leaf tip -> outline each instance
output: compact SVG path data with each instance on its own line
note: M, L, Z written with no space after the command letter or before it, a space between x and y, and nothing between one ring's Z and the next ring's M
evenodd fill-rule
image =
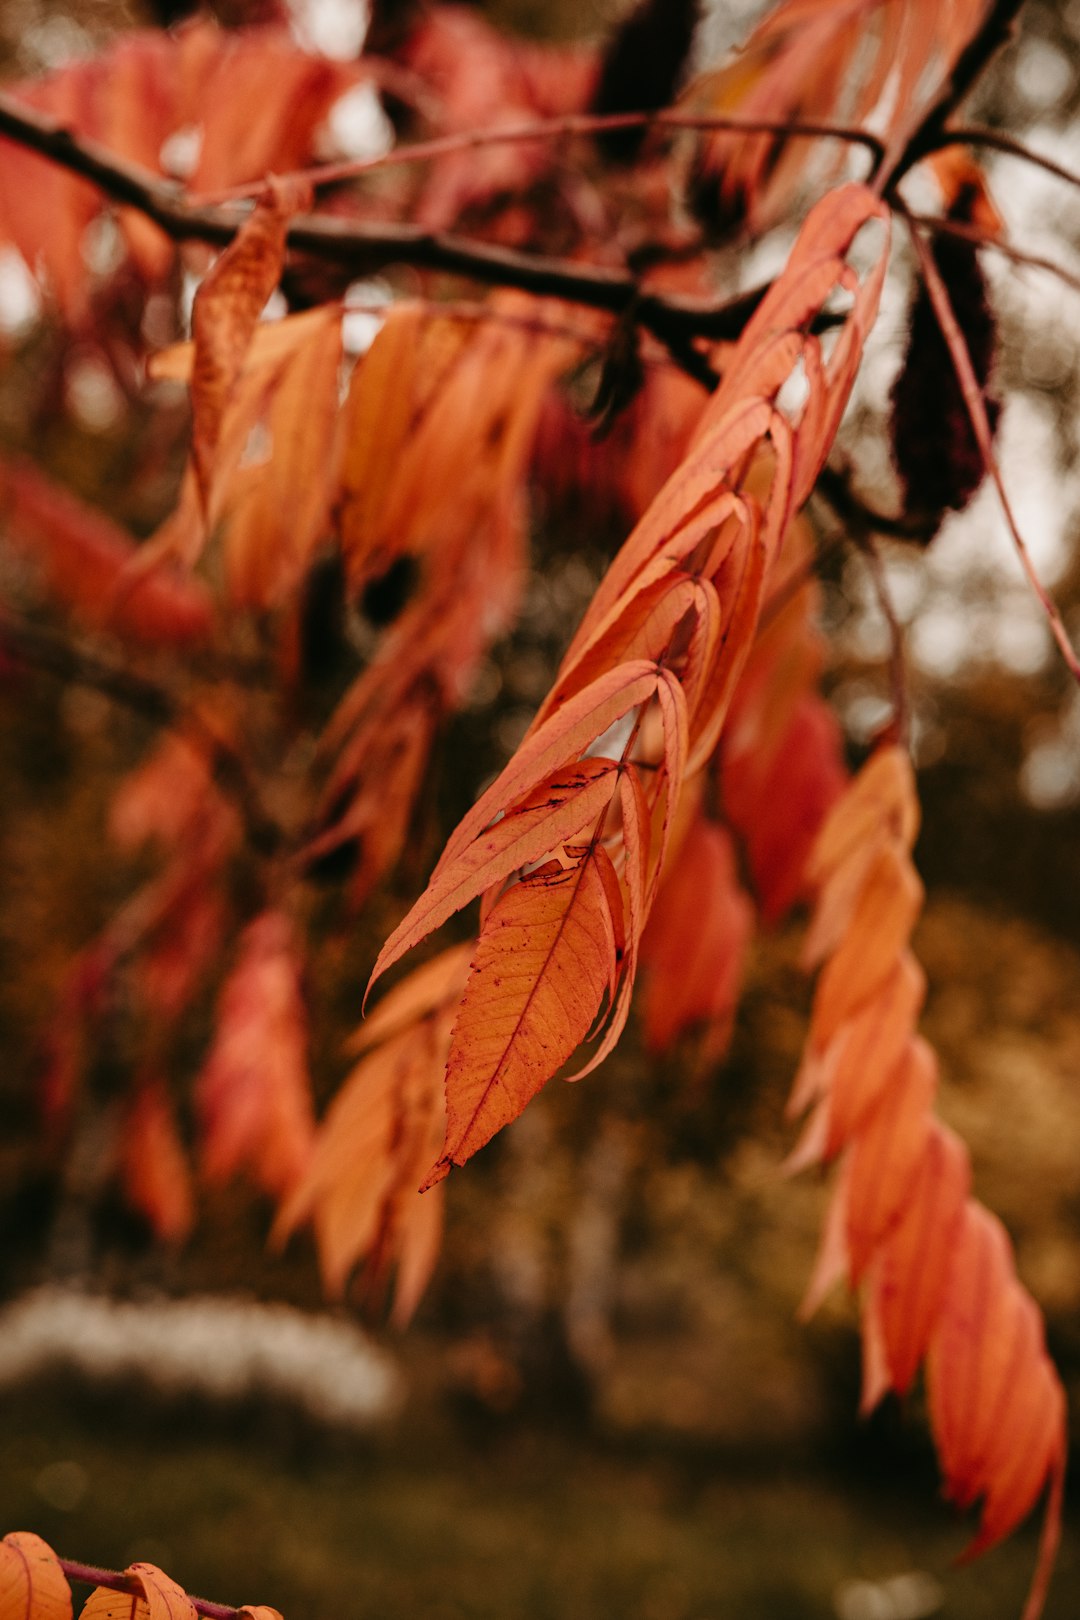
M422 1194L431 1190L446 1178L454 1161L451 1156L444 1154L436 1163L417 1191Z

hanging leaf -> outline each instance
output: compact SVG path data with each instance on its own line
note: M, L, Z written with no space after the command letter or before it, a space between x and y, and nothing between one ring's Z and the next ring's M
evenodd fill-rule
M29 1532L11 1532L0 1543L0 1620L72 1620L72 1599L67 1580L51 1548L38 1536Z
M598 845L576 853L568 867L554 861L523 877L492 909L483 927L466 984L447 1062L447 1128L441 1156L426 1181L428 1187L469 1157L522 1112L527 1103L587 1037L599 1013L615 969L615 937L604 871L610 860Z
M971 1166L965 1145L929 1113L936 1087L936 1062L914 1028L925 986L907 945L921 894L909 857L919 815L910 765L899 749L880 748L837 805L820 836L810 864L820 888L813 958L828 958L817 985L808 1052L792 1101L801 1108L817 1097L817 1108L794 1160L803 1165L845 1151L806 1308L813 1309L829 1286L846 1274L863 1287L864 1411L892 1390L904 1395L926 1360L931 1422L949 1492L963 1506L982 1500L982 1522L972 1552L988 1547L1020 1522L1048 1488L1043 1542L1026 1613L1030 1620L1040 1609L1059 1533L1066 1411L1060 1383L1045 1352L1038 1311L1016 1278L1008 1239L996 1221L970 1197Z
M313 1133L306 1055L306 1019L289 922L280 912L267 911L249 925L241 940L237 962L221 993L215 1039L195 1087L202 1128L203 1170L210 1182L223 1181L245 1168L269 1194L280 1197L292 1190L308 1166Z

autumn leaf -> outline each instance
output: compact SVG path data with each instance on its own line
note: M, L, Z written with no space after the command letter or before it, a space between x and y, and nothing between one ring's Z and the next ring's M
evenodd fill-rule
M984 0L964 0L936 9L907 0L787 0L769 11L739 51L724 66L706 71L687 88L683 102L697 112L783 123L838 120L849 126L883 129L886 149L899 150L960 52L985 18ZM782 131L774 133L717 134L704 137L692 179L692 197L705 218L723 227L746 223L756 235L781 215L816 163L819 178L830 179L843 157L822 164L819 144Z
M284 258L286 223L296 201L287 191L273 185L229 246L222 253L198 288L192 311L194 358L191 390L192 408L192 458L205 512L210 509L216 458L225 414L237 384L260 314L280 279Z
M592 684L561 708L529 738L493 785L483 794L449 839L426 892L386 942L376 962L368 987L390 966L438 925L431 918L443 919L487 885L521 865L551 854L586 824L579 820L573 832L552 835L550 827L565 828L577 819L577 797L584 791L599 810L616 788L610 760L602 759L564 777L558 774L580 761L599 737L631 711L650 701L657 689L660 676L654 664L636 659ZM513 809L525 819L513 819L505 831L492 831L487 842L477 842ZM544 803L544 781L551 785L550 804Z
M970 1197L971 1167L964 1143L930 1114L937 1078L935 1055L914 1030L926 985L906 944L921 900L910 853L918 820L913 774L899 748L880 747L832 811L809 863L820 890L811 959L827 959L818 981L806 1058L792 1098L799 1107L819 1099L793 1163L803 1165L845 1152L805 1309L814 1309L829 1287L845 1275L862 1286L864 1360L863 1409L869 1410L890 1390L905 1394L925 1359L933 1430L949 1492L963 1506L982 1499L982 1522L972 1552L988 1547L1022 1520L1049 1486L1042 1546L1025 1614L1038 1614L1058 1534L1065 1439L1064 1395L1044 1348L1039 1313L1015 1276L1011 1248L1001 1225Z
M420 967L392 990L350 1043L362 1055L319 1125L308 1170L279 1212L273 1238L280 1243L303 1222L312 1222L324 1286L331 1297L340 1297L354 1268L362 1261L364 1298L375 1301L395 1268L393 1322L401 1327L410 1319L430 1277L438 1253L442 1223L442 1190L437 1188L422 1197L417 1189L442 1144L445 1128L443 1080L451 1032L473 948L455 947Z
M497 902L484 924L466 983L447 1061L447 1128L441 1156L428 1177L427 1186L441 1179L453 1164L460 1165L519 1114L534 1095L583 1042L597 1018L614 969L615 935L603 869L610 861L601 847L595 844L574 855L568 867L553 861L524 877Z
M0 1620L71 1620L72 1610L71 1592L66 1578L51 1548L38 1536L29 1532L11 1532L0 1543Z
M292 1189L306 1169L313 1133L306 1055L306 1019L289 921L279 912L267 911L250 923L241 940L237 961L222 990L213 1045L196 1083L196 1098L202 1122L204 1174L214 1183L246 1168L268 1193L281 1197Z
M95 141L152 181L165 174L167 158L199 131L193 174L173 175L206 192L296 169L312 156L317 136L333 103L367 75L365 65L329 61L302 53L287 30L276 27L224 29L205 16L171 33L148 29L122 35L103 54L69 63L41 80L10 85L6 93L53 118L72 134ZM14 246L32 272L42 275L65 320L75 327L87 321L90 284L83 250L87 229L105 213L105 198L86 182L34 152L0 141L0 236ZM175 257L175 246L154 222L131 208L120 208L117 218L128 253L119 257L151 285L164 279Z
M196 1611L191 1600L181 1587L156 1566L145 1561L129 1565L124 1573L141 1595L133 1597L99 1585L91 1594L81 1611L90 1620L196 1620Z
M166 1092L160 1081L144 1080L137 1088L123 1123L119 1156L120 1181L127 1203L146 1220L156 1236L166 1243L182 1243L190 1233L194 1219L194 1199L190 1169L178 1133L175 1118Z
M753 906L739 885L732 839L723 827L702 817L693 824L666 872L641 943L641 958L645 976L642 1012L644 1041L652 1051L666 1051L680 1034L697 1022L705 1025L704 1053L712 1062L721 1057L728 1043L741 984L745 953L752 931Z
M0 458L0 505L8 537L41 573L51 593L88 627L110 631L136 644L191 646L209 641L213 627L212 597L201 582L186 576L166 562L148 569L131 537L103 513L93 509L45 477L27 461L7 456Z

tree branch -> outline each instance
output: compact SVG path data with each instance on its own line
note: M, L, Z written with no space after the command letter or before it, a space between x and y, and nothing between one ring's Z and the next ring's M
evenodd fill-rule
M637 321L667 347L678 346L685 355L685 345L695 337L717 340L737 338L764 294L764 286L724 300L642 291L635 276L625 271L581 265L561 258L528 253L407 224L374 224L303 214L292 219L287 234L289 248L368 275L395 263L460 275L486 284L512 287L619 315L635 298ZM11 96L0 92L0 134L90 181L116 202L139 210L176 241L197 240L224 247L235 237L247 215L247 208L208 206L188 201L176 184L119 157L97 142L74 134L62 124Z
M143 1598L143 1589L136 1579L126 1574L58 1557L57 1562L67 1578L82 1584L98 1587L103 1587L140 1598ZM238 1620L240 1611L229 1606L187 1595L196 1612L210 1620Z
M972 125L968 126L955 126L939 135L937 142L937 149L956 144L981 145L1006 155L1013 156L1040 168L1074 187L1080 188L1080 174L1046 156L1035 151L1019 140L985 126Z
M848 477L837 469L825 467L818 476L814 491L825 499L838 517L854 532L866 532L904 541L926 544L934 536L935 528L925 517L910 514L888 515L868 506L855 494Z

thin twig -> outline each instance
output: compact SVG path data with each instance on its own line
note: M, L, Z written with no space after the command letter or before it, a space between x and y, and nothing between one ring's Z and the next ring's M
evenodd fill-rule
M970 242L977 246L995 250L1017 264L1051 273L1076 291L1080 291L1080 278L1050 259L1017 248L1005 240L982 231L976 226L957 220L909 211L909 216L916 224L939 233L950 235Z
M897 208L907 219L910 237L942 336L948 348L967 411L986 470L993 482L1023 570L1045 613L1055 641L1072 676L1080 683L1080 663L1056 604L1039 577L1014 515L995 454L983 395L975 374L967 344L954 313L948 291L917 226L899 202Z
M936 143L938 149L955 144L980 145L1020 159L1040 168L1070 185L1080 188L1080 174L1048 157L1035 151L1019 140L1004 133L985 126L967 125L953 127L941 132Z
M572 114L480 131L455 132L424 141L403 144L375 156L310 167L287 177L305 180L316 189L340 183L388 167L431 161L447 155L490 146L528 143L575 135L592 136L627 130L651 128L717 133L776 134L792 138L831 139L864 147L878 163L884 156L884 145L878 136L862 128L827 121L760 119L677 112L668 110L611 114ZM200 194L191 200L201 205L216 205L258 195L262 188L260 181L213 193Z
M137 1579L124 1573L101 1568L58 1557L57 1562L67 1578L82 1584L110 1589L142 1599L144 1595L143 1587ZM196 1612L212 1620L237 1620L240 1611L232 1607L195 1597L188 1594L188 1598Z

